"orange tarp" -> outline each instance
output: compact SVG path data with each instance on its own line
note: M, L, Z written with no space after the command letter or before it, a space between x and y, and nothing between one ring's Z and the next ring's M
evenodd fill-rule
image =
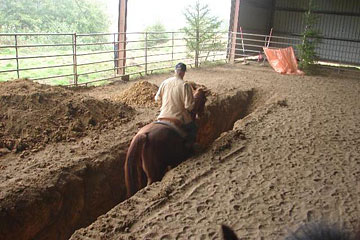
M264 51L265 54L269 63L275 71L280 73L283 74L304 74L304 72L300 71L298 67L297 61L292 47L275 49L271 49L269 48L263 47Z

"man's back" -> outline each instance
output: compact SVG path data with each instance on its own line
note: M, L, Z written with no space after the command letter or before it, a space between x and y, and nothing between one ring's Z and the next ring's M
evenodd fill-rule
M187 123L191 121L190 115L188 111L191 111L194 105L194 100L193 98L191 86L183 81L182 79L175 77L171 77L162 82L156 95L155 100L161 100L162 102L161 111L157 119L164 118L173 118L179 120L183 123Z

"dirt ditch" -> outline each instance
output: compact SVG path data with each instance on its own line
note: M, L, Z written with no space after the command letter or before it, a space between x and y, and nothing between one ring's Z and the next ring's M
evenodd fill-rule
M0 168L1 172L0 213L0 239L66 239L77 229L88 225L100 215L106 212L125 199L125 189L123 175L123 165L129 142L139 127L151 122L158 108L156 104L151 103L157 87L146 82L135 83L131 88L112 95L109 99L99 100L88 94L87 90L75 91L58 87L45 86L33 83L27 79L3 84L1 95L1 117ZM255 93L254 89L245 90L234 89L224 94L214 94L209 97L204 114L198 122L199 132L197 140L203 147L207 147L222 133L231 129L237 120L247 115L254 105ZM145 100L139 100L139 91Z
M231 227L241 239L283 239L305 223L327 222L333 226L338 226L351 234L358 230L360 211L358 201L360 194L358 184L360 177L360 124L360 88L359 75L354 78L348 78L342 75L314 76L287 76L274 73L271 69L251 63L250 65L227 65L189 71L187 78L215 89L217 93L230 93L251 88L255 89L247 115L235 123L233 129L221 134L204 153L181 164L167 173L161 182L155 183L141 190L131 198L119 204L85 228L78 229L70 239L218 239L222 238L220 229L221 223ZM224 121L228 119L228 112L218 110L214 116ZM163 77L158 80L153 77L154 82L158 84Z

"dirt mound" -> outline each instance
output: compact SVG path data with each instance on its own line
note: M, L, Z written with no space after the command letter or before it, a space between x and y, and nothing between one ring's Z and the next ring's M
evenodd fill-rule
M154 98L158 89L158 86L147 81L141 81L134 84L130 87L116 96L111 97L112 100L118 102L122 102L132 106L147 107L160 107L160 103L155 102ZM200 87L207 91L207 95L215 95L205 85L201 85L190 81L186 81L191 85L194 90Z
M141 81L134 84L126 90L124 91L119 95L112 98L115 101L120 101L132 106L157 107L160 106L159 103L155 102L154 98L158 89L157 85L150 83L146 81Z
M43 85L33 82L25 79L0 83L0 156L10 151L20 152L26 150L36 151L42 149L47 143L63 141L75 141L77 138L85 136L89 131L100 130L108 127L112 124L127 121L129 117L133 114L132 108L122 103L116 103L106 100L97 100L87 96L68 88Z

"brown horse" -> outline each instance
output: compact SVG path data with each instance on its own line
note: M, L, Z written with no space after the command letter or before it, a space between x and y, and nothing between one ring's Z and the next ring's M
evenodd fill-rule
M142 127L132 140L127 153L124 170L125 170L125 182L127 190L127 196L129 197L136 193L137 191L154 182L161 180L169 167L174 167L190 156L191 152L189 147L185 143L185 132L181 129L169 123L163 122L154 122ZM200 88L194 92L195 105L191 115L194 121L197 114L201 114L203 112L206 100L206 92Z

